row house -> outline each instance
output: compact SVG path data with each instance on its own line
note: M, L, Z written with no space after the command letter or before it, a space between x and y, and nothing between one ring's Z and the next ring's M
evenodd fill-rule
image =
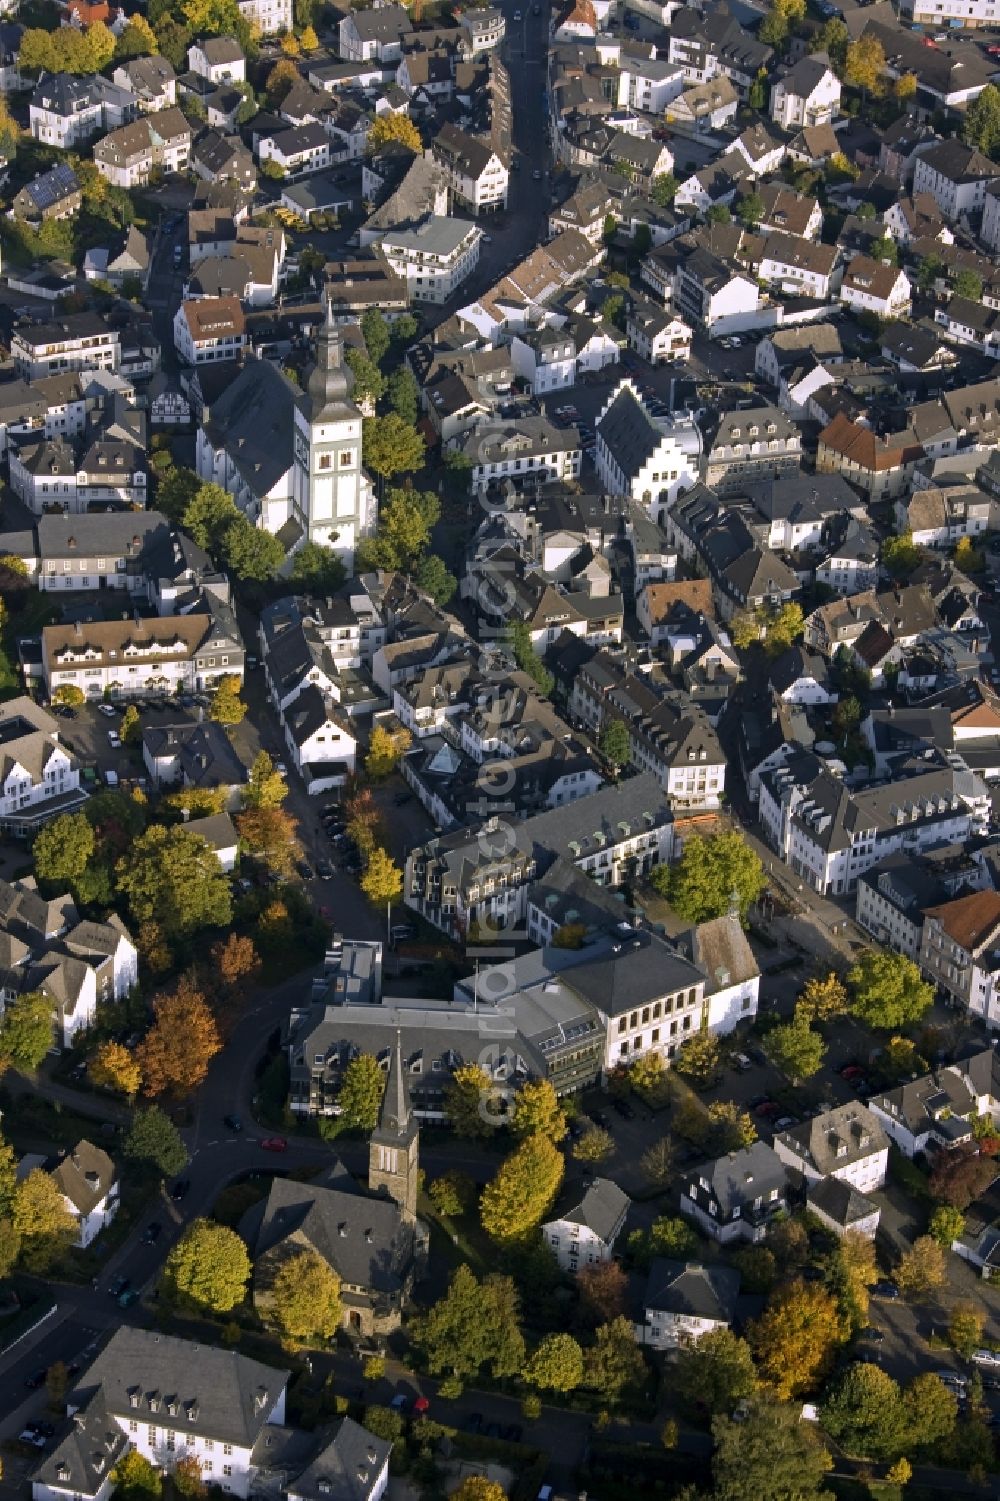
M231 609L205 595L205 603L213 603L213 613L198 611L161 620L76 622L67 626L45 626L42 632L42 669L47 691L51 697L59 687L78 687L89 700L123 699L148 693L204 692L226 676L243 677L244 651Z
M220 361L234 361L240 356L247 343L246 320L239 299L230 295L182 302L173 319L174 344L178 355L185 364L193 366Z
M447 124L437 133L432 145L434 161L443 169L452 198L475 215L506 208L509 180L509 164L490 139L475 136L455 125Z
M913 432L908 430L883 437L840 410L819 434L816 465L818 473L839 474L865 492L871 501L892 499L908 490L916 464L924 457L924 447Z
M770 234L765 241L759 269L760 279L787 295L804 296L824 301L829 300L839 257L838 247L821 244L788 234Z
M107 509L109 505L144 510L147 496L147 476L144 451L130 443L99 438L84 448L79 457L73 446L64 439L46 440L37 444L26 444L9 452L10 486L36 516L57 511L80 516L97 507Z
M146 550L155 546L169 533L170 527L165 516L155 511L134 512L97 511L70 519L66 514L42 515L37 524L37 557L31 563L36 587L46 592L110 589L135 594L146 593L148 587L143 565Z
M911 1080L869 1099L869 1109L889 1138L910 1159L931 1147L950 1147L972 1140L972 1122L984 1115L996 1120L1000 1101L997 1053L989 1047L927 1075Z
M1000 893L984 889L929 908L925 911L919 959L921 969L950 1005L960 1008L992 1029L1000 1029Z
M114 186L129 189L146 184L155 169L174 174L187 168L192 138L191 126L178 108L173 107L149 114L111 133L94 146L94 162L101 174Z

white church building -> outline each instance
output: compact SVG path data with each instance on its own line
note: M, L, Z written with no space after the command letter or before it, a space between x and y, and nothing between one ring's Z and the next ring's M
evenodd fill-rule
M301 391L275 365L265 360L250 360L218 399L204 409L196 446L196 468L200 478L220 484L232 494L240 508L255 525L279 537L291 554L305 539L333 549L351 572L356 542L375 527L376 506L371 484L362 466L362 412L352 399L354 374L344 363L340 333L328 302L325 320L317 332L315 358Z

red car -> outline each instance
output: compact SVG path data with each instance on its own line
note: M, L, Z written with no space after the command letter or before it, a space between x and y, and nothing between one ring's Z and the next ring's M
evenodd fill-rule
M422 1415L426 1414L430 1407L429 1399L423 1396L418 1396L413 1404L413 1411L415 1415Z
M261 1139L260 1145L262 1149L274 1152L285 1152L289 1146L286 1138L278 1136Z
M840 1072L842 1077L846 1080L855 1080L863 1076L864 1071L858 1064L850 1064L843 1067Z

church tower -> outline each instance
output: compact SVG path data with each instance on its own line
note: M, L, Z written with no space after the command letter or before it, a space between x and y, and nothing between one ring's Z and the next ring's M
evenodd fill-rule
M401 1051L401 1033L397 1030L394 1049L391 1055L387 1081L378 1124L370 1139L369 1187L372 1192L384 1191L401 1206L404 1219L411 1223L416 1223L419 1150L419 1128L412 1114Z
M352 399L354 374L344 362L341 335L333 317L332 301L327 300L324 320L316 336L315 357L307 375L304 390L296 405L294 444L297 508L308 540L333 548L351 571L356 542L370 531L374 521L374 503L371 487L362 466L362 413Z

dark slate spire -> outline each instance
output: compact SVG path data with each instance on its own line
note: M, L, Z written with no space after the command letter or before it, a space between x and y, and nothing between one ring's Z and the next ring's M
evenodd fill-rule
M306 389L312 407L311 416L314 421L319 420L328 408L341 406L350 401L354 383L353 372L344 364L340 332L333 318L332 298L326 297L326 317L316 336L315 360L309 374Z
M395 1046L390 1058L387 1082L380 1113L377 1135L382 1138L404 1138L410 1135L414 1126L401 1050L401 1031L397 1028Z

